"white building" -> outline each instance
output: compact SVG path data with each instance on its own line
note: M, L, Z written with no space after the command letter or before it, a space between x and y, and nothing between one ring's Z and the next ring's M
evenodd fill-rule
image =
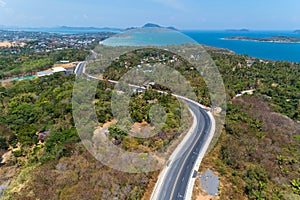
M51 75L55 73L64 72L65 74L67 70L65 68L61 67L55 67L53 68L52 69L52 70L43 71L39 72L37 72L37 76L39 77Z
M51 69L53 70L52 71L53 73L64 72L66 71L66 69L62 67L55 67Z

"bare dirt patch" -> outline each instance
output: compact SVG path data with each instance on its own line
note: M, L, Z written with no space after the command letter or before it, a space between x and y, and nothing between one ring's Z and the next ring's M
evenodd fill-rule
M12 47L21 46L19 47L23 47L27 44L22 42L20 43L14 42L2 41L4 42L0 42L0 47L8 48Z

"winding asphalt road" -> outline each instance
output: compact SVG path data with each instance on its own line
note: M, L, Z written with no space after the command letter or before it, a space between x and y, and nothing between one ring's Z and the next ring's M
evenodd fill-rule
M198 170L195 166L200 154L204 155L206 150L204 146L208 141L211 131L212 124L209 116L206 110L202 108L197 104L189 101L186 101L191 111L196 119L196 126L189 135L187 140L183 146L178 150L182 151L177 155L173 156L174 158L170 160L165 168L161 173L158 181L152 195L151 200L161 200L186 199L191 198L191 193L192 188L187 188L193 186L193 184L189 184L195 176ZM189 189L191 191L187 195Z
M193 187L196 175L202 159L204 156L212 139L215 128L215 122L210 112L201 107L202 106L194 101L178 96L177 97L186 101L194 118L194 124L184 139L171 156L170 159L164 169L161 173L158 181L152 195L151 200L163 200L186 199L191 199ZM75 71L76 75L84 74L86 62L79 63ZM111 83L116 84L116 81L110 81ZM91 76L86 74L89 78L95 78Z
M78 63L77 67L76 67L74 72L76 75L80 75L84 73L84 69L85 69L86 62L81 62L79 63Z

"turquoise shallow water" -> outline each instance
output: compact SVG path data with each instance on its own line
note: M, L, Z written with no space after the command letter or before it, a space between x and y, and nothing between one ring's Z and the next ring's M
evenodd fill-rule
M31 79L33 79L37 77L33 75L32 76L18 77L10 79L2 80L0 80L0 83L3 82L18 81L26 80Z
M164 46L172 44L181 44L192 43L196 43L198 42L185 34L176 31L172 31L165 29L158 29L146 28L148 29L143 29L130 31L120 34L115 37L113 37L109 38L104 41L104 45L113 46L150 46L148 45Z
M13 81L19 81L23 80L32 79L36 78L36 76L27 76L25 77L21 77L10 79Z

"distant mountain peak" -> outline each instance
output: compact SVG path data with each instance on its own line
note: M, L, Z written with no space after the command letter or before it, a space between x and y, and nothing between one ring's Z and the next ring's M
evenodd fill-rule
M160 25L152 23L148 23L144 25L143 28L162 28Z
M147 23L141 28L164 28L177 31L179 29L175 29L177 28L171 26L167 27L164 27L157 24L151 23Z

